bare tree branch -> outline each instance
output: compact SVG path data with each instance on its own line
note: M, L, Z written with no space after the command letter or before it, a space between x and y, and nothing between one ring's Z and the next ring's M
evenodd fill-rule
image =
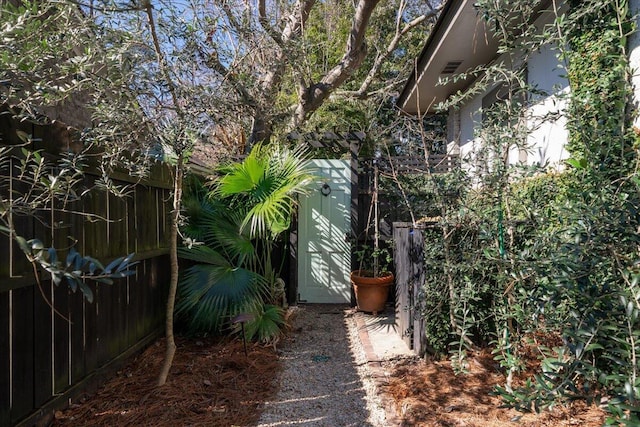
M265 31L278 45L282 47L283 42L280 33L273 28L271 24L270 24L266 15L266 11L265 0L258 0L258 11L259 21L262 27Z
M257 113L254 117L250 139L250 144L266 139L271 135L271 125L265 113L271 105L276 93L280 90L285 69L288 63L286 59L288 45L294 40L298 39L302 34L303 29L308 19L316 0L299 0L286 20L286 24L282 32L281 40L282 44L282 48L277 51L270 63L268 68L261 78L259 86L261 91L262 106L258 107Z
M424 14L407 23L404 27L400 28L400 20L398 20L395 34L385 50L379 53L376 58L373 65L359 88L354 95L359 98L364 98L370 86L379 72L383 64L396 49L404 36L413 29L418 26L437 16L441 8L439 8L426 14ZM403 9L398 9L398 18L400 19Z
M366 56L367 48L365 41L365 35L372 13L380 0L359 0L355 12L344 55L339 63L335 66L317 83L310 86L300 93L299 102L292 120L292 125L296 126L302 123L310 113L318 109L331 93L335 89L349 78L361 64Z

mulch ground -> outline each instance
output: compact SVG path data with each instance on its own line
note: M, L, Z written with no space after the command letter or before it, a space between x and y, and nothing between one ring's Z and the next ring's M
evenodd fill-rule
M236 340L196 339L176 338L177 351L167 384L162 387L154 386L164 355L163 339L157 342L133 360L93 396L71 405L69 409L55 413L54 426L248 426L257 424L260 413L259 406L279 389L275 380L281 367L273 347L248 346L248 357L244 354L243 342Z
M258 422L262 403L278 392L277 377L281 367L276 353L272 347L249 345L249 356L245 356L242 342L237 340L193 339L177 338L178 348L168 382L165 386L158 388L155 383L164 354L163 340L157 342L134 359L94 395L73 404L68 410L56 412L54 426L251 426ZM514 427L566 427L570 426L597 427L603 425L606 415L600 408L578 403L568 407L555 407L552 411L541 414L523 414L511 409L501 408L500 398L491 395L494 385L504 385L504 377L499 373L491 355L487 351L470 357L468 373L456 375L448 361L428 361L411 359L400 363L392 370L382 391L393 398L404 426L427 427Z
M602 409L582 403L576 403L567 407L556 406L552 410L539 414L523 414L512 409L501 408L501 398L490 395L496 385L504 385L504 376L499 373L492 355L487 352L481 352L470 358L468 374L455 374L449 361L408 361L399 365L394 369L384 390L391 395L396 403L397 410L406 426L425 427L451 427L455 426L476 427L563 427L567 426L598 427L603 425L606 415Z

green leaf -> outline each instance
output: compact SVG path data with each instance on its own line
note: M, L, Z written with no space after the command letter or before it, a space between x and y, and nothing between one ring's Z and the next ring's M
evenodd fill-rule
M576 169L585 169L587 165L587 161L583 158L579 160L574 158L570 158L565 160L566 163Z
M71 248L67 256L66 262L66 266L69 267L74 264L77 262L75 261L77 257L80 257L79 253L73 248Z
M116 271L116 272L120 272L126 269L128 269L137 264L137 262L130 263L131 259L135 256L135 253L131 253L124 258L118 267Z
M80 280L78 283L81 290L86 300L90 303L92 303L94 299L94 296L92 290L88 287L84 281Z
M31 250L30 246L24 238L16 235L14 239L18 244L20 248L25 254L30 255L31 255Z
M56 264L58 260L57 255L55 248L51 247L48 250L48 256L49 262L53 265L55 265Z
M93 266L94 272L91 272L92 275L97 270L99 270L104 271L104 267L100 261L94 258L89 256L85 256L84 258L87 263L88 261L90 270L91 270L93 264Z
M19 139L26 143L28 143L30 140L30 135L27 133L21 130L16 130L15 132Z
M104 272L107 274L110 274L115 267L121 263L124 259L124 257L120 257L118 258L117 258L110 263L104 268Z

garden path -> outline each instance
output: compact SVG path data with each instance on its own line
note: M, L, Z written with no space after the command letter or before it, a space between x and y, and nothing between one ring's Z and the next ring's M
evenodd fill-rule
M395 412L390 401L378 392L379 386L386 381L391 367L384 361L411 356L410 352L396 334L389 314L374 317L354 310L345 305L306 305L293 308L296 312L292 331L280 350L283 370L279 378L280 390L274 398L266 402L258 427L300 426L311 427L335 426L350 427L386 427L396 425Z

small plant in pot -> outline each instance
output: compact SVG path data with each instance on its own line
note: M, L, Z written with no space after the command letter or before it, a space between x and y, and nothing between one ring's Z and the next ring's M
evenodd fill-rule
M351 282L354 287L357 305L360 311L371 312L375 315L379 312L383 311L389 294L389 290L394 281L394 275L387 269L390 263L391 257L387 249L365 247L355 252L358 259L358 269L351 272Z
M389 294L389 290L394 281L394 275L387 270L392 258L387 248L380 248L380 237L378 219L378 172L377 161L374 161L373 189L369 213L364 244L358 248L354 252L358 261L358 269L351 272L350 278L355 292L357 306L360 311L371 312L375 315L383 310ZM373 247L367 244L367 237L372 224L374 230ZM373 224L370 223L373 213Z

